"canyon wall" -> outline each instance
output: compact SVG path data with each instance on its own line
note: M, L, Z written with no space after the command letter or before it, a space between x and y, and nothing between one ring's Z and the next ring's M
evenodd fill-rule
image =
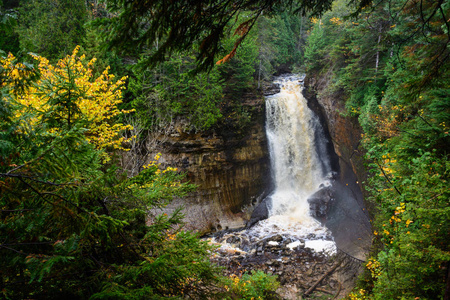
M339 168L340 178L347 185L356 191L364 191L363 183L367 177L367 174L364 165L364 152L360 144L362 131L357 118L348 116L342 93L337 92L331 93L328 88L329 80L326 75L318 76L314 75L310 75L305 78L305 87L303 91L304 95L309 101L310 108L318 114L321 119L321 123L325 127L325 131L329 133L335 153L338 159L338 166L334 165L332 169ZM363 201L362 192L358 197L360 201ZM332 157L332 162L337 159Z
M182 199L174 199L163 211L169 213L182 205L186 224L185 228L205 233L226 229L244 228L255 206L270 189L270 164L264 124L265 120L265 105L263 96L247 95L241 102L244 109L250 113L250 123L238 130L234 128L223 125L217 129L206 132L185 132L181 124L177 125L169 132L163 136L157 137L160 141L156 147L152 146L149 160L157 154L162 153L159 161L163 167L176 167L179 171L187 173L187 180L199 186L197 190Z
M326 133L331 140L330 146L328 150L332 163L332 167L336 174L335 180L330 192L332 206L328 209L327 216L322 221L332 232L336 243L339 249L356 258L364 260L370 247L372 234L367 205L364 200L365 193L364 184L367 174L364 164L364 152L360 144L362 131L359 125L357 118L349 117L346 111L343 94L338 92L331 93L328 88L329 78L325 75L319 76L309 75L305 79L303 94L308 100L308 105L319 117Z

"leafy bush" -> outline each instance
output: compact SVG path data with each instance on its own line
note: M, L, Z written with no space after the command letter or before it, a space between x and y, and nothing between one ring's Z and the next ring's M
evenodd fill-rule
M234 275L231 276L225 280L225 286L226 290L231 292L231 296L227 299L277 299L275 296L275 292L279 286L279 283L276 276L268 275L261 271L256 271L251 274L245 272L241 277Z

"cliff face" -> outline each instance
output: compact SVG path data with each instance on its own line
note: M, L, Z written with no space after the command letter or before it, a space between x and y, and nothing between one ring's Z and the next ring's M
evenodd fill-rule
M311 75L305 78L305 88L303 92L305 96L309 101L310 108L318 114L325 129L328 132L332 142L335 154L332 154L332 161L338 159L338 166L334 165L334 169L338 168L340 180L360 193L359 200L363 201L361 191L365 191L361 183L368 177L364 166L364 153L360 146L362 130L358 122L357 118L346 116L346 112L345 103L340 93L327 93L328 78L325 76L322 77Z
M184 206L186 228L204 233L218 230L244 227L254 207L269 189L270 180L269 167L269 156L264 126L265 114L263 97L254 97L250 96L242 102L243 106L251 112L251 122L238 134L233 130L221 125L221 129L215 131L196 133L188 133L183 131L180 125L166 135L158 137L162 142L153 150L149 157L154 157L158 152L162 154L160 161L164 167L170 166L176 167L181 171L187 173L187 178L190 182L198 185L197 190L182 199L176 199L164 210L169 213L177 207Z
M364 153L360 146L361 135L362 131L356 118L346 116L345 103L341 94L328 92L327 87L329 79L325 76L319 76L315 77L311 75L305 79L305 88L303 92L308 101L309 106L319 117L324 128L332 142L329 152L333 170L338 173L330 190L331 197L326 217L321 220L332 232L338 248L351 256L364 260L371 243L372 232L368 213L364 199L364 188L363 183L367 177L364 165ZM323 197L319 197L321 202L326 202Z

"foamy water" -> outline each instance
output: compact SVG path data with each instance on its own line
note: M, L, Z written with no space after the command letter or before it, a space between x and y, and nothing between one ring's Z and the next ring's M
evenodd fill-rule
M320 127L318 119L309 108L306 101L301 92L301 77L291 76L277 80L281 87L280 92L266 98L266 132L268 140L271 161L272 175L275 188L270 196L269 207L269 218L258 222L250 229L240 232L239 235L245 236L252 244L276 234L280 234L296 243L304 242L306 247L318 252L334 253L336 248L329 231L310 215L308 199L322 185L329 185L327 177L331 171L329 160L325 153L317 153L317 150L325 147L317 147L316 143L326 143L315 138L315 130Z

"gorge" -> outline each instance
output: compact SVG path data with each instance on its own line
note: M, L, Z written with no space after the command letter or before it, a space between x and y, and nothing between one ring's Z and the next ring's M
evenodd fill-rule
M306 286L296 292L295 287L305 285L305 280L297 275L309 271L311 281L321 277L333 264L329 259L337 254L347 268L338 268L331 282L335 293L338 285L346 293L353 285L361 264L366 258L371 242L371 226L364 205L360 182L362 174L355 175L351 162L358 141L355 133L339 129L328 132L329 122L339 119L340 125L356 129L351 121L341 116L338 111L326 111L312 92L304 87L304 76L285 75L276 79L269 95L265 96L265 103L256 98L246 99L244 104L254 106L253 122L248 133L239 140L227 140L221 135L203 135L172 134L155 153L163 151L161 160L165 165L175 167L188 172L188 179L200 185L198 189L187 197L174 200L164 211L168 213L183 204L187 228L214 236L212 242L220 245L218 263L228 268L230 273L252 269L259 269L258 264L265 265L265 271L276 270L277 261L285 261L287 269L279 269L278 274L294 278L285 293L299 295L307 290ZM318 260L325 266L312 270L304 268L311 264L319 264ZM298 263L286 264L297 257L303 257ZM353 138L347 134L355 134Z
M358 143L358 136L347 129L341 130L339 126L355 127L351 120L341 117L338 111L324 111L311 92L303 91L310 98L307 102L301 93L299 81L303 83L303 78L298 77L283 84L294 84L288 92L281 82L275 83L276 87L274 96L266 96L266 104L256 96L249 97L242 103L253 108L252 123L242 137L220 135L216 133L189 134L181 131L171 133L150 156L162 153L161 163L166 166L177 167L180 171L187 172L189 181L200 186L197 191L182 199L177 199L164 209L168 212L183 204L187 228L205 233L243 228L248 222L253 223L264 217L264 212L280 210L298 210L301 215L309 216L309 206L317 206L311 213L332 231L336 239L343 249L362 259L354 245L363 240L361 247L367 250L370 233L370 225L365 210L359 182L363 181L364 174L355 175L356 167L349 163L353 157L354 148ZM296 196L305 199L310 198L310 203L280 203L265 210L268 195L278 186L281 192L287 185L294 186ZM286 95L294 95L297 102L301 98L304 102L304 106L295 108L292 118L286 115L293 107L275 108L269 100L280 94L280 87ZM274 122L283 122L292 131L285 136L274 128ZM283 162L272 161L272 172L280 174L273 174L275 182L271 180L269 157L269 149L273 152L272 156L283 159ZM329 119L335 125L337 117L341 123L332 133L332 143L328 127ZM285 121L264 120L265 114L269 117L276 115L280 118L284 117ZM279 149L280 145L289 141L294 144L288 149ZM354 228L364 228L365 232L355 233ZM311 134L303 132L308 128L312 128ZM268 129L269 143L264 129ZM268 198L278 197L276 193ZM300 146L308 140L309 144ZM311 111L306 105L312 108L315 112ZM258 212L262 212L262 216L258 216ZM252 214L256 208L256 215Z
M450 299L450 191L447 186L450 179L450 7L445 0L382 0L378 1L312 0L155 1L12 0L0 4L0 299L305 299L383 300L388 299Z

